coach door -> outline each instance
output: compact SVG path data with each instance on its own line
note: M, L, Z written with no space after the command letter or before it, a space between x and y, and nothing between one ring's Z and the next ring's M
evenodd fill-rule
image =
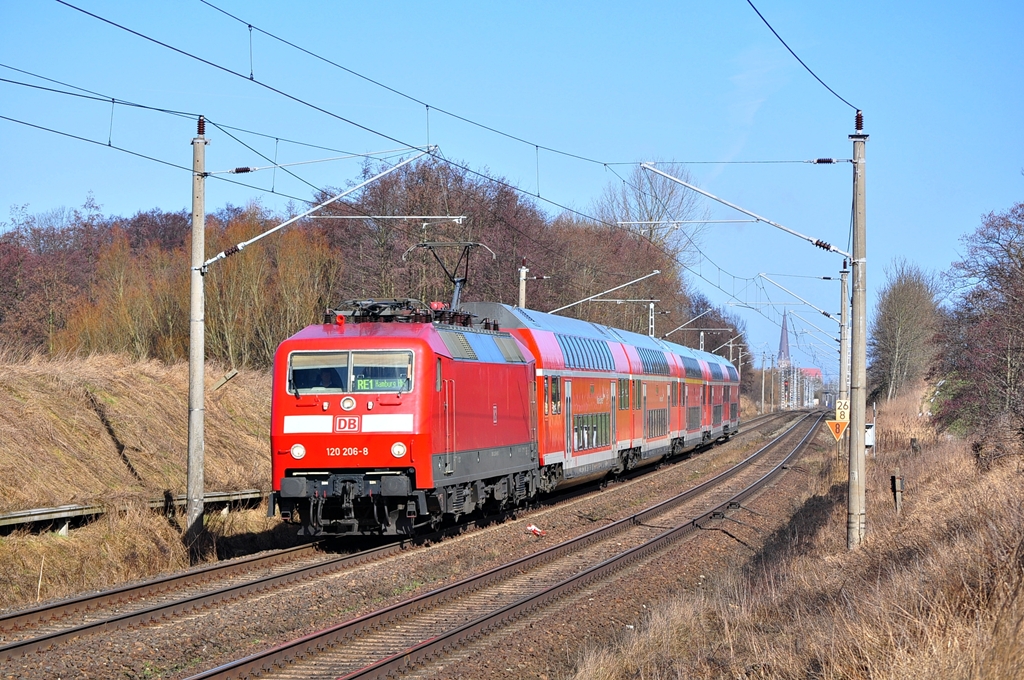
M572 455L574 438L574 428L572 406L572 396L571 381L567 379L563 380L564 400L565 445L566 458Z
M702 407L702 432L710 424L711 385L705 385L702 389L702 399L701 403Z
M442 381L442 407L444 422L444 434L445 474L450 476L454 471L455 431L455 380L446 379Z
M648 422L647 413L648 409L647 404L647 382L642 382L642 407L643 429L643 434L645 441L650 436L648 430Z
M617 454L617 433L616 429L617 413L617 381L613 379L610 383L610 434L611 450L613 457Z

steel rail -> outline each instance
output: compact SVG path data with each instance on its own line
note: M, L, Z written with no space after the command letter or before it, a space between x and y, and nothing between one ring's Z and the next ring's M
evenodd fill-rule
M628 517L618 520L552 547L424 594L236 661L225 664L193 676L189 680L223 680L257 676L302 657L316 654L319 649L335 645L368 631L406 617L422 609L428 609L467 593L504 580L526 569L541 565L610 537L680 504L732 478L776 448L811 415L806 413L784 433L733 467L678 495ZM441 646L450 646L445 633L397 655L399 661L416 648L442 641ZM703 520L735 500L731 500L683 526L689 526ZM817 428L817 421L808 432L813 433ZM623 554L628 554L645 547L641 546ZM786 456L788 461L795 452Z
M0 647L0 661L7 660L33 652L47 649L57 644L88 634L131 627L200 608L219 602L230 600L342 569L377 560L406 549L409 541L401 541L353 554L335 558L283 574L266 577L211 592L90 623L39 637L11 643ZM170 582L183 577L169 577L160 582ZM212 570L227 567L215 566Z
M825 416L821 415L791 452L764 476L731 498L697 518L664 532L646 543L627 550L561 582L454 629L427 640L355 672L342 676L338 680L357 680L392 677L405 668L442 654L490 631L505 626L521 616L602 579L660 551L668 545L705 528L704 524L725 518L730 510L738 509L744 501L763 489L785 470L790 462L804 447L817 430Z
M227 577L264 567L270 567L311 554L319 549L320 542L280 550L268 555L256 555L229 562L219 563L182 574L173 575L134 585L125 586L90 595L86 595L56 602L0 616L0 632L19 630L35 624L56 620L77 612L87 612L104 606L155 595L187 585L200 584L214 579Z

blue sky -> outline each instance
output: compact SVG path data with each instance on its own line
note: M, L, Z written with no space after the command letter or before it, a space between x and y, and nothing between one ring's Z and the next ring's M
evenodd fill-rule
M848 251L852 173L849 165L734 163L852 157L853 110L812 79L745 2L551 3L255 2L212 0L214 5L323 57L429 104L429 139L448 157L501 176L525 190L584 212L625 167L602 164L670 159L684 164L702 188L765 217ZM893 258L904 257L937 274L958 258L959 238L975 228L984 214L1024 201L1024 88L1023 3L902 2L759 2L754 3L799 56L837 93L865 112L867 143L868 286L873 295ZM0 63L122 100L207 116L213 122L263 133L265 138L231 133L280 163L338 156L334 151L274 141L276 137L358 154L428 143L426 108L252 31L242 25L198 0L136 3L70 0L71 4L271 86L394 139L387 139L290 100L259 85L142 39L55 1L0 2ZM189 208L190 173L105 148L106 142L187 168L195 120L52 94L0 82L0 115L102 142L91 144L0 119L0 221L10 207L26 205L30 214L81 205L90 192L106 214L129 215L141 210ZM722 224L707 229L692 284L717 304L797 301L769 283L753 282L761 271L822 309L838 311L838 285L806 277L836 275L842 259L764 224ZM307 200L311 187L277 170L238 177L257 189L210 181L206 198L211 209L255 200L284 212L290 196ZM798 362L834 373L833 342L797 317L790 345ZM211 170L269 163L212 126L206 166ZM358 160L295 167L294 172L314 186L343 186L358 173ZM780 327L749 308L737 307L755 352L777 350ZM529 141L525 145L444 116L437 107ZM808 307L795 313L833 335L836 325ZM46 84L7 68L0 68L0 79ZM744 217L709 201L713 220ZM537 144L601 161L590 163L536 149Z

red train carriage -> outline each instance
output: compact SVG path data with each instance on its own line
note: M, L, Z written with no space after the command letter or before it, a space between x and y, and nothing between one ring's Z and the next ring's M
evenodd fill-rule
M644 336L586 322L492 303L467 303L457 312L429 309L412 300L354 301L282 343L275 356L271 435L274 500L284 517L302 524L304 533L410 533L445 516L457 517L484 505L514 504L555 488L652 462L738 431L738 377L734 368L722 358Z
M493 303L464 303L462 309L480 318L492 319L519 339L533 354L537 363L537 391L541 398L538 413L541 465L548 469L545 478L583 480L662 459L738 432L738 375L731 363L719 356L634 333L584 321Z

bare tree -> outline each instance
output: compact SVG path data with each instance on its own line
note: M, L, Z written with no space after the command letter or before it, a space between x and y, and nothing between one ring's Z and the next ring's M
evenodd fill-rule
M1024 203L1018 203L1006 212L986 215L976 230L962 239L965 250L965 257L952 266L950 281L955 301L940 330L941 350L935 372L937 378L941 379L939 418L947 426L963 430L987 426L999 416L1008 416L1020 435L1024 435Z
M699 195L683 186L657 174L646 171L638 165L625 177L609 184L594 206L595 216L608 224L619 225L645 238L687 265L694 256L705 225L692 222L707 218L707 211L700 208ZM684 166L671 162L657 164L664 172L692 184L694 180Z
M937 299L938 289L935 279L904 259L899 259L886 270L886 281L881 290L871 328L868 348L871 358L871 372L877 393L883 394L887 400L895 397L904 386L925 376L935 353L934 339L939 319Z

